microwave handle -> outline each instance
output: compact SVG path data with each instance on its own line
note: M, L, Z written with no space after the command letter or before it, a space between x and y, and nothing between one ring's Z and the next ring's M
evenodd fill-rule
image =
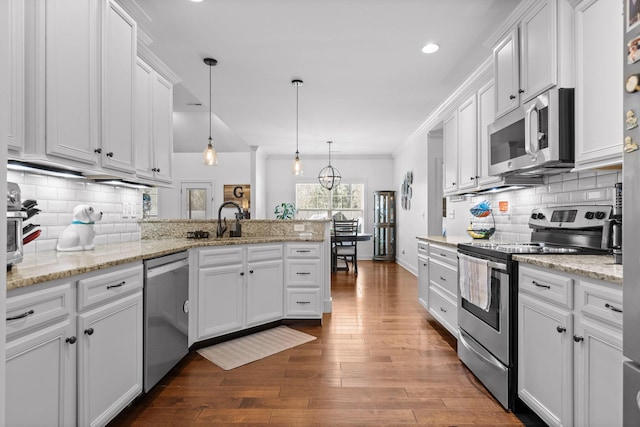
M537 119L538 110L534 102L525 112L525 152L531 156L531 161L534 162L537 160L538 152L538 117ZM535 131L531 130L531 125L533 122L535 125ZM532 122L532 116L535 112L535 118Z

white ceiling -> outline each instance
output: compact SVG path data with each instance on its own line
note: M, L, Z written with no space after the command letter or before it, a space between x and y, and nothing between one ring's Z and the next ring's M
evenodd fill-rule
M249 146L261 146L268 155L294 154L296 138L296 87L290 83L293 78L303 79L304 83L299 89L299 149L302 156L327 154L327 140L333 140L332 151L341 155L390 154L416 130L428 116L492 52L483 44L521 1L517 0L205 0L199 4L187 0L129 0L140 7L147 15L139 27L153 40L148 48L183 80L175 88L174 109L182 119L175 124L175 152L196 152L204 150L208 137L209 67L202 62L205 57L217 58L219 64L213 68L212 110L215 115L213 138L218 151L247 151ZM426 42L437 42L441 48L437 53L429 55L420 52ZM187 105L200 102L201 106Z

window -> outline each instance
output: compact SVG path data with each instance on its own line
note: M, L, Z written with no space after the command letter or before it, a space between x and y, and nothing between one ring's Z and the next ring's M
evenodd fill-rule
M299 182L295 184L297 219L317 219L322 218L345 219L359 219L360 230L364 230L364 205L365 183L350 183L344 181L330 192L325 189L318 183L309 183Z
M182 219L202 219L211 218L212 183L208 182L181 182L181 189L182 199L181 203Z

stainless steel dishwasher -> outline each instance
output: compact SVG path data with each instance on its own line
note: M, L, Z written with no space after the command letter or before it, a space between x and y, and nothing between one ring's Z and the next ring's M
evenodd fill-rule
M189 268L187 252L181 252L144 261L144 272L145 276L144 289L144 391L147 392L183 358L188 352L188 296Z

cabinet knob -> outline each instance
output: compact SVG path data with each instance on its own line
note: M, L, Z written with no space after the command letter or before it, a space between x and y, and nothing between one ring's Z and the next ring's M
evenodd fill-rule
M94 329L93 328L89 328L84 331L85 334L91 336L89 335L93 335L94 331Z
M240 272L240 275L243 276L246 274L244 272Z
M102 153L102 149L100 148L96 148L98 149L94 149L94 152L98 154Z
M442 307L440 307L440 311L444 312L445 313L448 311Z
M156 168L156 172L160 173L158 172L160 172L160 168Z
M454 182L452 182L452 186L455 186L457 184Z
M521 94L525 92L523 89L519 89L518 92L519 93Z
M114 154L113 152L110 152L106 153L106 156L110 158L111 158L115 155Z
M509 98L511 100L513 100L517 97L514 95L510 95Z
M67 338L65 341L70 344L75 344L77 340L78 339L74 336L70 336L72 337Z
M252 270L248 271L252 274L254 273L254 270Z
M556 329L558 333L564 333L566 331L566 327L561 326L557 326Z
M573 339L576 343L582 342L584 339L584 337L580 336L575 336L574 334Z

